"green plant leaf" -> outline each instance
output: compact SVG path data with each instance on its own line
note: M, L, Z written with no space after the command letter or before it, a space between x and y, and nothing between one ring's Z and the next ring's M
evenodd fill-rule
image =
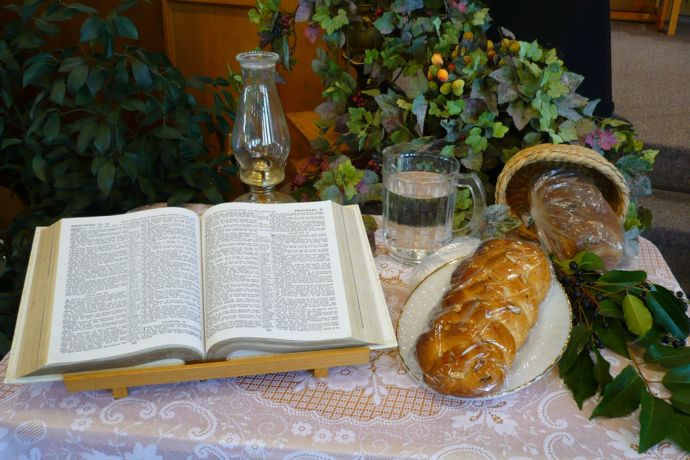
M670 369L663 377L662 382L666 388L672 391L678 391L686 389L690 389L690 364Z
M644 359L646 363L655 363L667 368L670 368L682 366L690 364L690 347L673 348L659 344L652 344L645 350Z
M684 389L673 391L670 400L674 407L679 409L688 414L690 414L690 388L684 388Z
M641 409L639 417L640 425L640 439L638 451L641 453L646 451L651 447L666 438L673 428L673 410L672 406L660 399L652 395L647 391L643 389L641 400Z
M92 41L98 39L99 30L103 22L100 16L96 15L92 15L83 22L80 28L80 42L82 43Z
M137 28L133 22L127 17L118 15L116 21L116 26L118 35L122 37L137 40L139 36Z
M583 402L597 392L598 384L594 374L594 364L587 348L584 348L577 356L573 364L563 377L564 382L572 392L573 397L581 410Z
M169 206L178 206L182 204L187 203L195 194L194 190L187 189L183 189L177 191L171 195L167 202Z
M147 90L151 88L152 84L152 80L150 71L148 67L142 62L138 59L133 57L131 60L132 70L133 76L138 85L143 89Z
M651 313L640 298L631 294L627 294L624 298L622 304L623 314L626 325L629 330L638 336L642 336L648 332L651 328L653 323Z
M633 367L629 365L625 368L605 387L603 397L592 413L591 418L602 416L609 417L618 417L626 415L632 412L639 406L640 402L641 394L644 389L644 384Z
M594 352L596 359L593 371L594 376L599 386L600 392L603 392L603 389L611 382L613 378L610 374L610 365L608 361L602 356L598 349L594 348Z
M48 64L44 62L37 62L27 67L27 68L24 72L22 78L22 86L26 87L38 79L50 68Z
M58 136L60 129L60 114L54 111L48 118L43 128L43 136L47 142L51 142Z
M85 123L80 130L77 140L77 150L83 154L95 136L98 128L98 123L93 119L91 119Z
M69 74L67 80L67 87L68 91L72 94L76 94L78 90L82 88L88 77L89 68L87 64L82 64L72 70Z
M44 158L39 154L38 154L33 157L32 164L32 169L37 178L44 182L48 181L47 180L46 171L47 164Z
M107 196L110 194L114 181L116 169L112 161L106 161L101 167L98 172L97 177L97 183L100 190Z
M590 330L582 324L578 324L572 328L571 336L564 353L558 364L560 377L562 377L570 370L577 360L579 355L587 346L591 338L592 334Z
M641 271L612 270L605 273L599 278L598 283L609 284L632 285L636 285L645 281L647 277L647 272Z
M64 79L58 79L53 82L51 92L50 99L57 104L61 105L64 103L64 99L66 88Z
M647 294L647 305L654 315L654 319L665 329L671 334L678 339L685 339L690 333L690 324L687 316L674 305L670 304L664 300L664 296L656 292L650 290Z
M385 35L389 34L393 31L395 27L393 21L395 18L395 14L389 11L384 13L374 22L374 26L378 29L381 34Z
M626 344L627 344L627 338L625 330L620 321L615 318L607 318L605 323L601 318L596 318L593 324L593 330L604 344L613 351L627 358L629 357Z
M105 124L101 123L95 131L94 144L98 151L102 153L106 151L110 147L111 137L111 131L109 126Z
M139 173L138 162L138 157L131 153L125 153L120 157L118 161L120 166L126 172L130 179L134 180L138 177Z
M151 182L148 178L140 175L137 179L140 188L144 193L147 197L149 203L153 203L157 200L157 196L155 188Z
M670 437L676 444L686 451L690 453L690 417L678 412L675 412L673 418L673 422L674 428L671 432Z
M599 307L598 308L599 313L603 316L608 317L623 319L624 318L622 310L620 306L610 299L606 298L598 302Z

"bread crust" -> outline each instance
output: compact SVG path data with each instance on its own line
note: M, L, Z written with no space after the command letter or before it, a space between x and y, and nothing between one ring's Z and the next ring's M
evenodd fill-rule
M451 286L444 296L440 307L431 318L430 330L421 335L416 344L417 357L427 384L440 393L468 397L484 396L500 388L520 346L524 343L537 318L539 305L548 293L552 278L550 261L538 246L528 242L504 239L485 241L473 255L460 263L451 276Z

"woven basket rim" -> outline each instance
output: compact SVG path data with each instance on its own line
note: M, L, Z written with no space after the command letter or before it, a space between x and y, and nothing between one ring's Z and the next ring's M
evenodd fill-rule
M543 166L542 172L551 164L556 165L567 164L586 169L596 174L598 179L607 181L606 188L615 193L605 193L604 196L621 222L623 221L627 213L630 200L629 195L629 190L624 177L614 164L595 151L583 146L567 144L540 144L521 150L507 161L497 180L495 192L496 203L508 205L517 217L522 217L529 209L529 197L511 197L511 182L521 171L526 174L527 166L537 170Z

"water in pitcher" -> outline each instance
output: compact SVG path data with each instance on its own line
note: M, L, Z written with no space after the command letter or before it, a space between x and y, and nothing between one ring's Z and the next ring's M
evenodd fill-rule
M384 215L384 235L388 244L390 253L396 258L407 262L416 263L448 242L452 237L452 228L456 186L453 180L449 180L447 175L424 171L402 171L385 178L384 183L383 211Z

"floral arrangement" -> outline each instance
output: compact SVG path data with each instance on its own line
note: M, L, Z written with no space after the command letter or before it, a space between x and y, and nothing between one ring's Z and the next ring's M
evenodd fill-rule
M250 10L250 19L259 25L261 46L269 46L281 55L284 68L289 69L295 64L290 52L294 47L294 22L309 22L304 35L312 42L321 37L326 46L318 49L311 67L324 83L323 103L315 109L320 117L318 124L324 133L331 128L340 134L337 142L330 144L322 139L313 142L314 159L304 162L293 186L297 198L334 198L334 188L323 189L322 174L336 175L334 169L345 163L339 158L343 143L358 166L377 173L381 149L389 145L429 136L446 141L441 154L457 156L464 169L481 173L489 192L504 162L522 148L541 143L575 143L591 147L616 164L626 178L631 192L631 204L625 225L632 238L651 223L651 212L638 205L638 197L652 193L647 173L652 170L657 151L645 149L628 122L611 118L598 119L592 115L598 101L591 101L576 92L584 77L568 71L554 49L546 50L536 42L519 41L508 30L500 29L502 36L493 41L486 36L491 20L488 9L481 2L472 0L397 0L372 6L346 0L300 0L295 11L282 11L279 0L258 0L256 9ZM340 199L345 202L362 202L366 197L351 190L372 190L372 175L349 174L341 187ZM357 71L357 79L350 74L351 66Z

